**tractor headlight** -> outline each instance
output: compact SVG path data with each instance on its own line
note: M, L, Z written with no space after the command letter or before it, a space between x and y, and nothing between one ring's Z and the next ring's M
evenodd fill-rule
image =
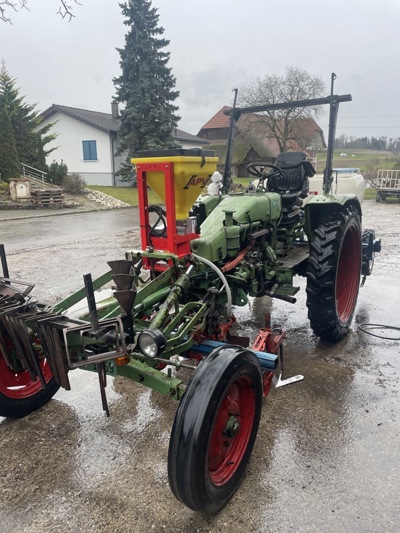
M138 341L139 347L143 354L147 356L152 358L157 357L160 353L165 347L166 343L165 338L162 332L158 328L153 330L144 330L139 334Z

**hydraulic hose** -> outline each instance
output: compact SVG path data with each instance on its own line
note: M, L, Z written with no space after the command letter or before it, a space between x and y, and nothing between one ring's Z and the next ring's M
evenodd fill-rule
M230 319L232 312L232 296L230 288L226 279L224 275L221 271L217 266L207 259L202 257L195 254L191 255L199 261L202 262L214 270L221 280L224 286L226 291L227 301L227 314Z

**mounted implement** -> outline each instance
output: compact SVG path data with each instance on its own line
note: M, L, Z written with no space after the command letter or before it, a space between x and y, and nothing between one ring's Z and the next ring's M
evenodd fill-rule
M301 207L308 190L308 178L315 172L304 153L282 153L274 165L261 162L251 164L248 170L259 178L258 187L253 192L237 194L228 192L230 166L228 157L222 194L203 194L218 161L212 153L187 150L144 152L132 161L137 169L140 216L141 250L129 250L122 259L108 262L109 270L97 280L84 275L84 287L51 309L31 298L32 286L10 279L4 249L0 249L4 277L0 279L0 416L22 417L45 404L60 386L70 389L69 372L77 368L98 372L103 408L108 413L105 389L107 376L124 376L178 400L179 404L171 434L168 458L168 472L171 489L177 498L190 508L210 513L220 511L238 487L254 445L261 413L262 400L272 387L301 380L302 376L282 379L284 330L271 329L269 315L253 341L235 334L234 306L245 306L250 297L271 296L294 304L299 287L294 285L295 275L307 276L307 302L311 327L317 335L329 340L340 340L349 329L356 303L360 277L370 275L374 254L379 248L372 230L361 231L361 207L355 195L330 195L332 148L328 153L324 193ZM332 95L317 102L331 105L330 141L334 140L334 128L339 103L350 100L349 96L336 96ZM148 185L163 199L166 208L148 205ZM96 302L97 290L111 284L114 289L113 297ZM233 108L231 118L231 147L236 119L250 110ZM77 317L71 308L85 297L88 306ZM193 373L188 383L179 376L181 367ZM317 105L315 101L290 103L295 107Z

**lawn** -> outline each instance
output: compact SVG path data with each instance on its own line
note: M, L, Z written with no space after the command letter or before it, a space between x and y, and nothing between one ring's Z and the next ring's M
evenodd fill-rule
M89 189L99 191L109 195L130 205L137 207L138 205L138 189L133 187L123 187L101 186L88 186ZM150 189L148 189L148 198L150 204L156 204L163 203L157 195Z
M89 189L99 191L125 202L132 206L137 207L138 205L138 192L137 188L129 187L94 186L88 186ZM163 203L157 195L150 189L148 189L149 204L158 204ZM245 189L252 179L248 178L234 178L234 183L239 184ZM365 192L365 199L375 199L376 193L375 189L371 188L367 188Z
M369 150L351 150L342 149L335 150L333 158L333 168L360 168L361 172L366 172L368 166L372 164L376 168L391 169L395 163L399 161L399 156L387 151ZM138 206L138 188L128 187L94 186L90 186L87 188L103 192L123 201L132 206ZM322 174L326 164L326 152L318 153L317 173ZM257 179L251 176L234 178L234 184L240 185L245 189L253 179ZM150 204L159 204L164 202L149 188L148 192ZM365 199L374 199L376 194L375 189L366 189ZM347 157L340 157L340 153L346 153Z
M376 190L373 188L366 188L365 191L365 200L375 199L376 197Z

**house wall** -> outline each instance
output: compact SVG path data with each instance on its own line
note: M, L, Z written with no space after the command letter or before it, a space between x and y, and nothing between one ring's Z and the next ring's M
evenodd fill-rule
M113 162L112 145L109 134L66 115L60 113L56 113L42 123L45 125L50 122L56 122L51 131L57 134L57 138L47 146L50 148L56 148L47 158L47 164L51 164L55 159L58 163L62 160L67 165L69 173L78 173L83 177L88 185L113 185ZM96 141L97 157L97 161L84 161L83 148L82 141L89 141Z
M209 129L205 129L201 130L198 134L199 137L206 139L215 143L220 141L223 142L227 142L229 131L229 129L225 128L211 128Z
M121 165L125 162L126 158L126 154L121 154L119 155L113 155L114 159L113 163L114 167L114 172L117 172ZM130 182L122 181L121 177L117 175L114 175L114 185L117 187L129 187L133 184ZM117 154L116 153L119 147L119 142L116 134L113 134L112 141L112 146L113 154Z
M178 141L181 147L181 148L186 149L198 149L196 148L202 149L203 147L204 146L200 143L196 143L198 144L192 142ZM206 147L205 149L207 149Z

